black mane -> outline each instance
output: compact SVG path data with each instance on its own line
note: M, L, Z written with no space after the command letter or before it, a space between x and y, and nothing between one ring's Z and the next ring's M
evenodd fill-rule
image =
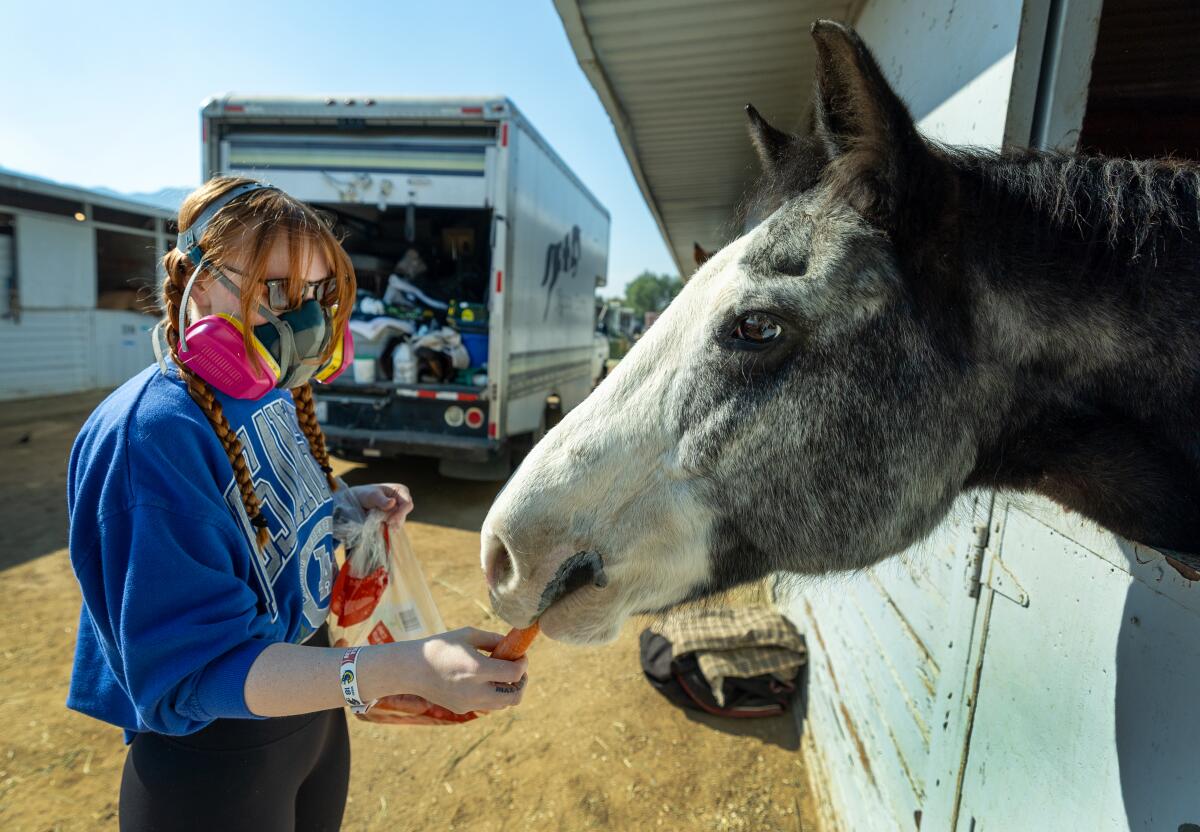
M1073 274L1093 284L1112 278L1161 275L1163 270L1195 272L1200 252L1200 166L1174 160L1134 160L1024 150L993 153L983 151L939 148L940 154L964 184L963 208L976 211L978 220L993 222L998 241L1008 241L1015 229L1024 239L1011 241L1025 247L1053 236L1056 247L1064 253L1062 278Z

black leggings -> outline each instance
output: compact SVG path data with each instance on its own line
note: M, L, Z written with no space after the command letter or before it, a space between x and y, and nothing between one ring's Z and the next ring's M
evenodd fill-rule
M178 737L146 732L135 736L126 758L120 792L119 821L122 832L201 830L271 832L339 830L347 796L350 767L350 748L344 709L262 720L219 719L194 734ZM307 643L320 646L322 632Z

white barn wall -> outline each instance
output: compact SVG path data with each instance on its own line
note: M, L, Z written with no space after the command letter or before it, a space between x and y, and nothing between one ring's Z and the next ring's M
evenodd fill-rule
M12 191L40 194L67 204L76 203L84 219L50 213L14 198L17 204L0 204L0 211L13 217L13 234L2 236L0 284L7 288L8 269L15 267L17 302L0 310L0 373L0 401L116 387L154 361L149 332L156 318L127 310L97 309L98 275L97 229L138 236L157 251L166 250L165 224L170 212L23 175L1 174L0 184ZM154 219L153 231L94 220L93 207L115 208Z
M12 399L77 392L94 387L91 354L94 346L92 310L35 310L24 311L18 324L11 320L0 321L0 352L5 358L0 364L0 399Z
M0 319L0 355L16 359L0 362L0 400L58 395L98 388L115 388L154 361L149 332L157 319L140 313L95 309L89 310L26 310L19 323Z
M868 0L854 25L869 46L886 77L906 103L924 134L938 141L995 148L1001 146L1022 12L1022 0L925 0L917 4L906 0Z

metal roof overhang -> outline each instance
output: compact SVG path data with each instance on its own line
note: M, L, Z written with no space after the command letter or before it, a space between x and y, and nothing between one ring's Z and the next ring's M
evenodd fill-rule
M694 271L693 242L713 251L741 232L736 226L738 204L760 169L747 134L744 105L751 102L768 120L782 129L799 129L810 109L815 51L809 28L818 17L852 21L863 0L554 0L577 59L610 116L633 173L680 272L684 277Z

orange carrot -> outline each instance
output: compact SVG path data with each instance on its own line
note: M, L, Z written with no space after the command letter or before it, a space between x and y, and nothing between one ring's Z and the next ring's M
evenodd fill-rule
M528 628L512 628L491 653L492 658L512 661L523 657L539 633L541 628L536 620Z

